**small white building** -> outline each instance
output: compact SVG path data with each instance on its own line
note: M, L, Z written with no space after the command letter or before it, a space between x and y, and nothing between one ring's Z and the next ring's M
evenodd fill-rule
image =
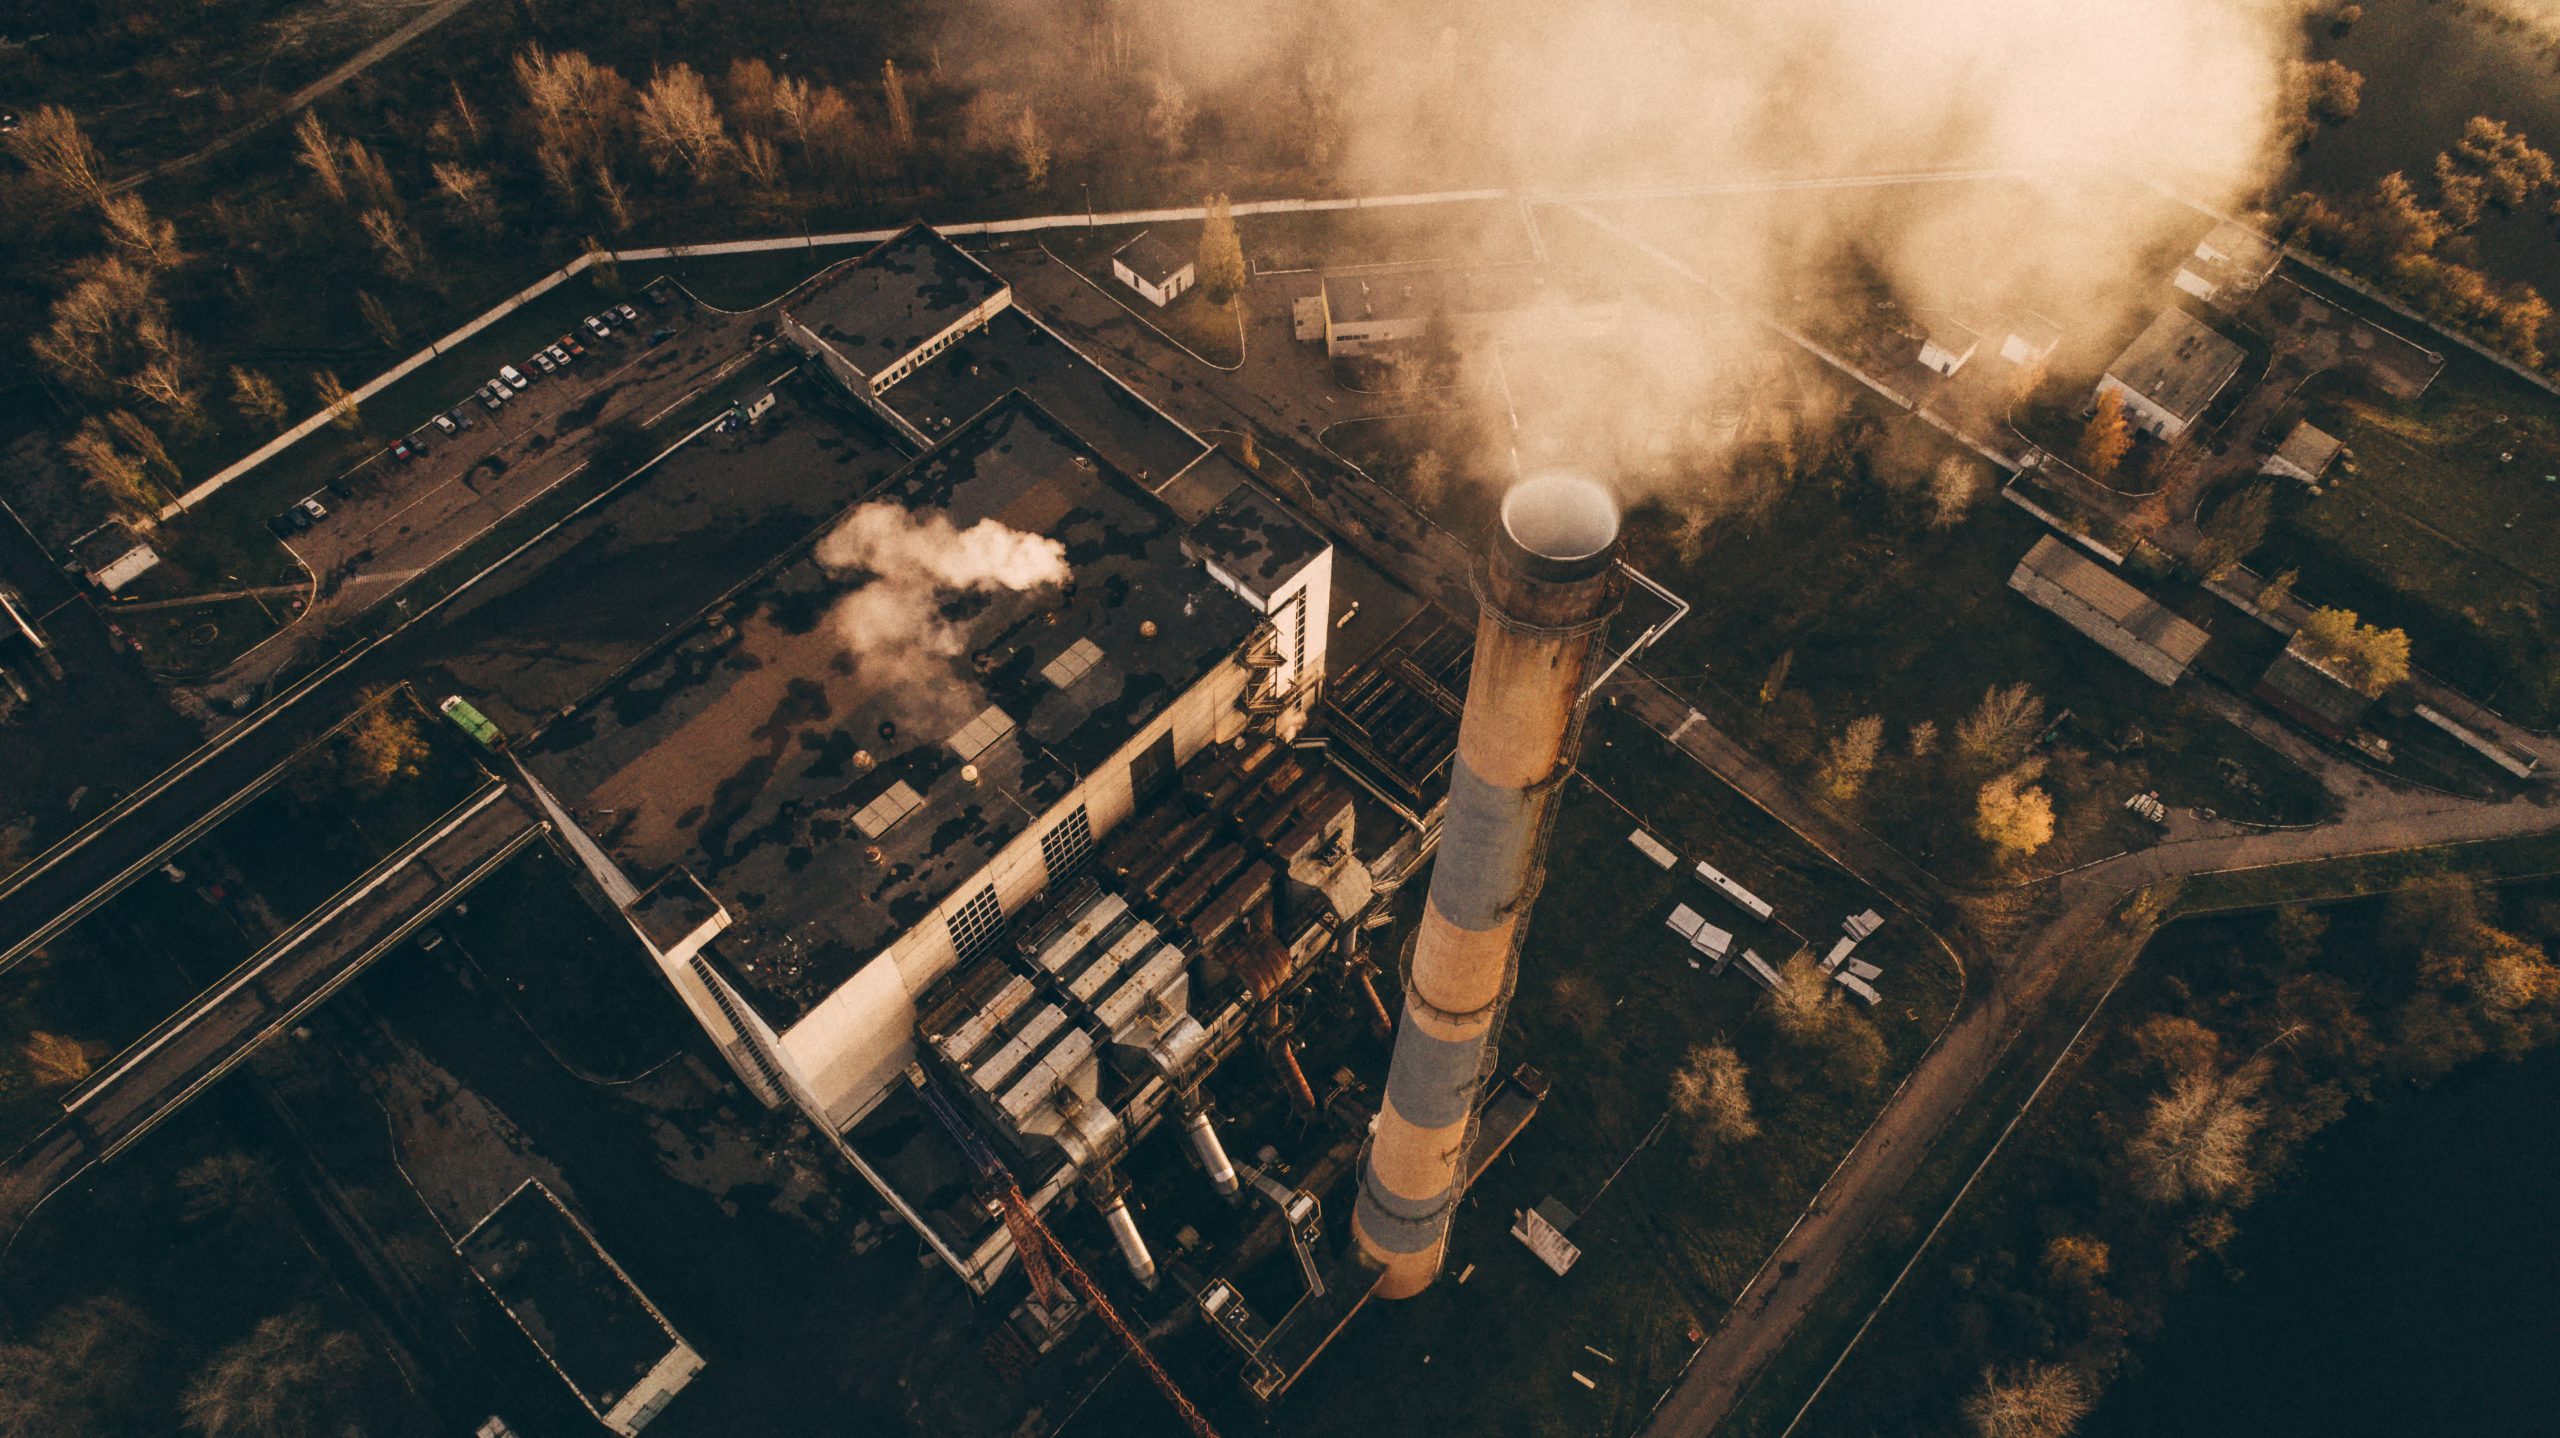
M1111 257L1112 272L1118 280L1161 309L1195 284L1196 261L1155 237L1151 232L1143 232L1122 245Z
M2012 364L2024 366L2040 366L2048 360L2061 341L2063 331L2057 322L2030 311L2010 326L2001 346L2001 357Z
M2260 474L2292 478L2315 486L2343 447L2341 441L2303 420L2298 423L2279 447L2261 466Z
M2118 393L2131 427L2164 439L2175 439L2187 430L2235 375L2246 357L2244 349L2178 308L2163 311L2109 366L2092 398Z
M1923 340L1918 357L1922 366L1944 376L1954 376L1979 348L1980 336L1975 330L1948 320L1939 320L1931 325Z
M2255 291L2271 276L2281 257L2281 250L2275 243L2235 222L2218 223L2196 246L2172 278L2180 290L2212 303L2229 303Z

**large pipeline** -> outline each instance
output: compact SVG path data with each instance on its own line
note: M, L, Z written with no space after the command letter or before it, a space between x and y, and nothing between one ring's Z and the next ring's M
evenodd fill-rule
M1617 602L1618 510L1607 492L1587 478L1554 473L1525 481L1505 495L1500 536L1477 578L1480 618L1445 819L1410 968L1389 1079L1363 1166L1352 1226L1359 1252L1384 1271L1375 1293L1386 1298L1412 1297L1433 1282L1443 1261L1475 1102L1514 976L1520 942L1543 877L1545 837L1575 737L1590 658Z

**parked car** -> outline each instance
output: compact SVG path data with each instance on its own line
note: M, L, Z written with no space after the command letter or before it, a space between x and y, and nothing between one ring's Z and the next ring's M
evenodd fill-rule
M499 410L503 402L500 396L487 385L475 393L479 401L485 408L493 412Z
M625 323L636 325L639 317L638 313L630 303L625 302L615 306L615 313L618 313Z
M355 493L351 485L341 478L333 478L324 486L330 493L343 500L353 499Z
M325 518L330 511L315 497L308 497L296 507L315 521Z
M313 519L305 510L298 506L279 516L293 532L300 533L308 530L312 527Z
M459 427L453 415L449 413L441 413L433 416L432 421L436 428L449 435L453 434L458 432Z
M611 330L598 315L589 315L584 322L585 327L596 337L600 339L610 337Z
M560 366L567 367L572 361L571 354L561 346L555 343L544 352Z
M512 365L502 365L499 372L500 378L517 391L521 391L529 387L531 380Z
M404 439L395 441L390 453L396 458L405 461L413 457L414 452L409 441Z
M529 361L540 372L547 375L556 372L557 366L546 352L538 351L529 357Z
M677 332L670 328L661 328L651 333L647 339L647 343L653 347L661 344L674 337Z
M467 430L475 426L476 420L468 414L467 410L459 407L450 412L450 417L454 419L461 429Z
M574 333L568 333L560 337L556 342L557 346L566 350L574 356L582 356L587 352Z
M271 516L266 525L279 539L287 538L297 531L292 512ZM306 518L303 527L307 527L308 522Z

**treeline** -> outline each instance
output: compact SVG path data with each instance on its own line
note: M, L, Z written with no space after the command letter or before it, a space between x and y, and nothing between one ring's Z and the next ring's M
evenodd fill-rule
M2388 899L2334 910L2287 907L2259 917L2208 920L2156 947L2118 1000L2120 1016L2025 1133L2001 1172L1951 1224L1922 1280L1897 1297L1826 1404L1825 1426L1865 1432L1857 1418L1892 1416L1891 1431L1968 1432L1987 1438L2057 1438L2071 1432L2143 1339L2159 1331L2171 1297L2195 1274L2220 1268L2253 1199L2288 1170L2305 1143L2357 1104L2401 1086L2427 1084L2480 1057L2516 1058L2560 1039L2560 975L2543 946L2560 927L2560 904L2501 896L2468 877L2439 874ZM1913 1393L1943 1395L1913 1415ZM1914 1237L1926 1218L1914 1215L1899 1226Z
M2437 320L2472 335L2535 368L2544 363L2543 332L2552 315L2549 303L2528 284L2500 285L2475 264L2467 238L2487 214L2523 212L2555 184L2554 159L2497 120L2474 116L2453 148L2439 154L2423 186L2396 170L2352 197L2334 197L2303 190L2284 202L2277 217L2285 239L2372 278ZM2560 201L2550 211L2560 219Z

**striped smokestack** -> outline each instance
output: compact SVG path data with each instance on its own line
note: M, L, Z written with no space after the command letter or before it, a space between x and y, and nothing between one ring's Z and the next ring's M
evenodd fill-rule
M1432 1283L1442 1262L1450 1219L1466 1178L1462 1165L1473 1109L1513 980L1519 946L1540 884L1550 815L1574 737L1591 653L1617 602L1618 508L1603 487L1578 475L1552 474L1525 480L1505 495L1500 535L1477 580L1481 618L1447 806L1425 910L1416 940L1386 1094L1363 1168L1352 1228L1361 1253L1385 1270L1376 1292L1391 1299L1412 1296Z

